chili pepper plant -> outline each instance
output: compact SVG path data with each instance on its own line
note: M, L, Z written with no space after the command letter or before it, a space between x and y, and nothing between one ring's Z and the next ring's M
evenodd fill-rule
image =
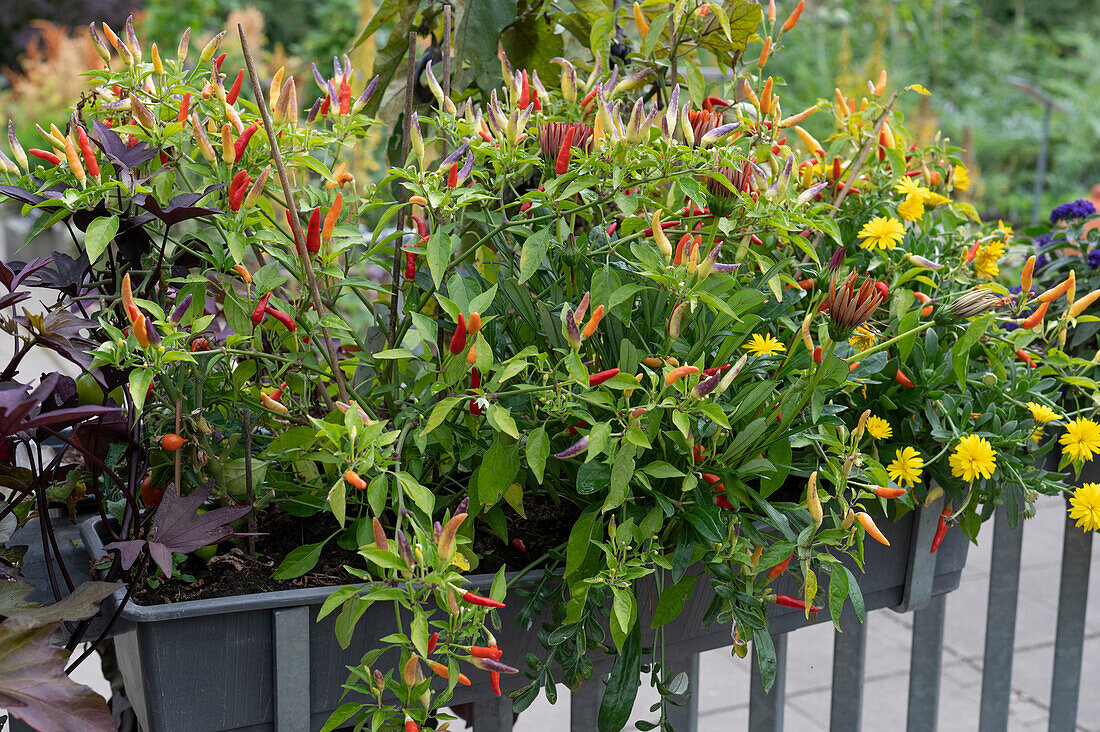
M510 685L516 712L561 681L575 687L593 674L590 650L616 655L614 676L640 682L642 626L656 629L645 668L668 704L684 693L663 659L663 632L701 582L715 589L704 623L730 626L734 652L743 658L752 639L766 687L775 679L767 616L775 603L838 620L846 602L863 614L858 573L866 538L886 542L877 525L947 494L942 528L959 521L971 537L996 504L1059 487L1032 466L1033 403L1049 404L1056 383L1016 358L1019 337L996 327L1017 305L988 275L1009 232L986 225L957 197L966 175L947 139L918 143L892 108L896 95L884 73L859 101L841 94L802 111L783 107L784 86L766 70L801 14L730 0L724 3L635 4L629 33L609 13L545 11L570 34L570 54L518 69L501 52L499 86L448 93L447 63L426 63L421 77L431 99L416 103L410 87L392 137L402 159L378 181L355 180L345 169L348 152L380 123L365 113L386 91L342 57L305 79L220 67L222 34L193 49L185 36L174 55L143 47L132 30L90 29L106 67L88 71L89 90L64 129L42 130L43 150L26 152L13 140L0 191L39 216L35 231L56 225L73 231L79 258L54 257L59 301L45 321L82 316L60 332L29 316L4 319L5 327L24 343L73 352L93 401L123 416L126 428L104 446L82 484L111 523L112 580L182 582L195 553L225 540L247 548L264 514L287 513L334 526L328 539L298 547L274 570L277 578L303 577L333 545L354 549L359 559L320 613L338 613L343 644L372 603L393 603L399 626L352 670L348 701L329 723L434 729L456 685L526 670L526 686ZM546 645L544 657L514 658L494 638L501 608L510 604ZM557 516L561 531L546 551L524 554L526 516L535 510ZM624 727L639 685L631 681L604 695L600 728ZM487 597L470 592L465 578L490 568L496 575ZM442 14L426 6L405 20L442 32ZM639 615L640 587L657 587L653 618ZM772 584L782 574L798 580L800 597L778 594ZM56 475L23 487L17 515ZM726 77L708 83L702 63L717 63Z

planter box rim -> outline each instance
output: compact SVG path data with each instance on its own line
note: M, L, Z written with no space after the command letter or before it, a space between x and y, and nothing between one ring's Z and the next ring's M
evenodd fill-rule
M345 586L364 587L368 583L348 583L338 585L273 591L152 605L141 605L130 599L120 617L134 622L145 623L250 611L321 604L333 593ZM80 535L93 561L104 555L104 543L98 532L103 520L99 515L82 522L80 526ZM473 589L488 587L494 579L495 574L479 574L466 577ZM121 587L105 600L114 612L123 603L127 588ZM510 579L519 573L511 572L504 575Z

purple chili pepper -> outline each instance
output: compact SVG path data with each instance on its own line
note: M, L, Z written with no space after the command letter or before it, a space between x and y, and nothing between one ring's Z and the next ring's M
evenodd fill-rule
M470 498L468 496L463 498L457 506L455 511L455 515L468 512L470 502Z
M341 67L340 62L338 57L334 56L333 61L334 79L339 77L343 74Z
M433 537L434 541L438 542L441 535L443 529L442 525L439 521L435 521L434 526Z
M146 315L144 319L147 337L150 344L155 347L160 346L161 342L161 338L154 325L151 319Z
M735 122L731 122L720 126L704 134L700 139L700 145L705 145L716 142L731 133L739 127L739 123Z
M829 261L829 269L834 271L839 270L846 255L846 246L839 246L832 255Z
M564 450L554 455L556 457L564 459L570 458L577 455L587 449L589 440L589 436L583 436L572 445Z
M184 316L192 303L193 297L191 294L187 294L177 305L170 316L171 321L175 324L178 324Z
M314 103L310 109L307 115L306 119L307 123L313 123L316 118L322 103L322 98L318 98Z
M474 664L484 670L492 672L508 674L515 674L519 672L518 669L514 668L494 659L488 658L477 658Z
M718 371L711 376L695 385L691 390L690 395L697 399L702 399L713 391L717 386L723 376L722 372Z
M579 349L581 344L581 338L579 328L573 316L572 308L567 308L565 315L565 325L566 331L565 336L570 346L575 349Z
M311 64L315 80L318 84L333 100L337 100L338 96L335 89L328 80L325 79L320 73L315 63Z
M415 567L415 563L412 551L407 538L401 529L397 529L396 534L396 538L398 543L399 553L411 569Z
M353 104L352 108L353 112L358 112L369 100L372 96L377 86L379 79L380 78L376 75L367 86L366 88Z
M716 263L713 268L712 273L732 274L741 266L740 263L734 264L720 263Z
M473 160L473 152L468 150L465 161L462 167L458 172L457 180L460 185L470 174L472 170Z
M461 145L448 155L440 162L439 167L441 169L446 169L452 164L458 161L468 149L471 142L466 138Z

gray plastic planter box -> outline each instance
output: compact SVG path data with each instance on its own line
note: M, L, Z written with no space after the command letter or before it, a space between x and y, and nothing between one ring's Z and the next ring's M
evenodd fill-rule
M337 587L324 587L150 606L127 604L115 626L114 642L127 693L145 732L265 731L279 729L319 729L336 707L350 699L341 697L348 671L380 638L395 631L392 605L386 602L370 608L360 621L349 650L340 649L333 630L337 612L316 623L318 608ZM857 574L868 610L891 607L911 609L957 587L969 545L959 530L950 531L936 556L927 554L939 509L929 509L924 517L911 513L895 524L884 522L881 528L893 546L888 549L870 541L866 545L866 575ZM663 628L666 649L682 655L731 645L730 628L726 625L702 628L700 623L713 597L709 584L702 580L679 618ZM522 605L518 598L501 612L503 625L497 636L505 661L522 668L526 653L544 654L534 629L526 632L511 622ZM470 670L473 687L456 687L453 704L493 699L486 673ZM769 631L779 635L808 624L801 611L775 606ZM92 558L103 553L97 518L83 524L81 533ZM640 592L640 621L645 629L657 596L653 584ZM104 602L104 614L112 614L125 597L122 589ZM488 591L492 575L470 577L473 591ZM523 686L527 679L521 674L501 679L505 691ZM777 580L777 591L798 594L793 581ZM596 671L608 669L610 657L594 653Z

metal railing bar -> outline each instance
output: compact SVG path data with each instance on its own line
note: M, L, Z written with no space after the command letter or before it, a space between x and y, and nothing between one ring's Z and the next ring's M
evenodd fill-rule
M780 732L783 728L784 707L786 699L785 687L787 635L772 636L777 665L775 681L769 694L764 693L758 664L755 655L755 647L752 658L752 674L750 684L750 700L748 732Z
M830 732L857 732L861 729L862 709L865 664L866 624L858 620L854 614L841 615L840 632L834 632L834 641L830 714Z
M698 707L700 687L699 658L699 653L692 653L676 658L665 659L669 662L668 677L670 679L681 672L687 673L689 698L683 705L679 706L671 704L666 705L668 721L675 732L698 732Z
M571 732L590 732L598 728L598 713L602 697L604 686L603 682L606 674L596 673L577 689L571 692L570 699L570 726Z
M1002 732L1008 728L1008 721L1017 609L1023 528L1022 524L1014 531L1009 527L1006 506L1000 505L995 512L984 653L979 732Z
M310 647L309 638L310 627L309 606L275 609L272 616L274 659L273 671L275 691L275 713L274 726L275 732L309 732L311 707L309 669Z
M938 722L939 700L941 681L946 595L939 595L933 597L925 608L914 612L911 648L906 732L935 732Z
M473 724L474 732L510 732L513 728L513 716L511 699L506 696L474 702L473 707Z
M1076 729L1081 678L1089 577L1092 545L1092 532L1082 531L1067 514L1065 523L1054 657L1050 703L1049 732L1068 732Z

